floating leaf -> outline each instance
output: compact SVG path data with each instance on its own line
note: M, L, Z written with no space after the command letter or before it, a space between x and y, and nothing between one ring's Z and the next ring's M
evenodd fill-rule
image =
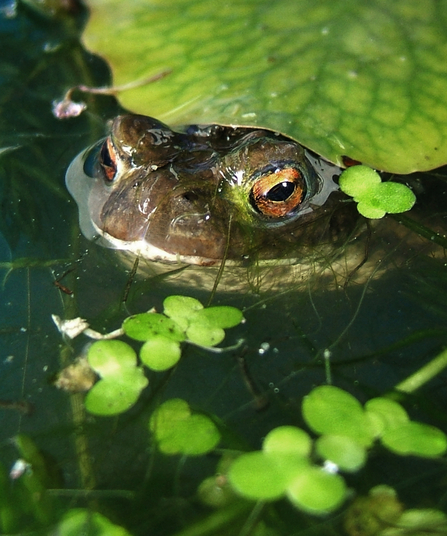
M268 433L263 442L263 451L269 454L275 453L280 454L288 454L296 456L304 457L310 454L312 446L312 441L309 435L302 429L292 426L281 426L274 429Z
M153 370L158 371L166 370L174 366L179 361L181 354L180 344L176 341L171 340L161 336L156 336L145 342L140 351L140 358L144 364Z
M380 175L370 167L362 165L356 165L344 170L339 179L339 185L343 192L352 197L357 201L369 195L374 191L376 187L382 183Z
M90 346L87 357L89 365L103 378L121 376L126 369L134 369L137 364L137 357L135 351L127 344L121 341L113 340L105 340L95 342Z
M186 330L192 315L197 311L203 309L203 305L196 299L191 297L185 296L174 295L166 298L163 303L164 310L164 314L174 320L182 329Z
M262 451L256 451L248 453L242 455L233 462L228 475L231 484L237 493L248 499L257 500L274 500L279 498L283 495L290 480L290 475L276 462L275 458L270 456Z
M317 453L323 460L333 462L342 470L350 472L354 472L360 469L366 463L367 455L365 448L352 438L346 436L324 435L317 439L315 446Z
M173 320L162 314L154 313L142 313L126 318L123 324L123 331L130 337L139 341L145 341L155 336L161 336L176 341L181 341L185 339L184 333L180 326Z
M237 308L230 306L216 306L212 307L208 307L199 311L197 311L191 319L191 323L206 321L211 326L222 328L224 329L233 327L241 323L243 316L242 312Z
M409 509L404 511L393 527L388 527L380 533L380 536L437 536L447 534L447 516L441 511L433 509Z
M218 123L267 127L285 133L339 165L343 154L375 168L401 173L434 168L447 163L447 35L445 28L447 4L433 0L395 0L384 5L383 0L322 0L317 4L312 0L232 0L224 3L207 0L89 0L91 15L83 40L91 50L104 56L111 64L115 86L142 80L168 69L170 74L154 83L119 93L122 106L136 112L151 115L171 124Z
M189 320L189 326L186 332L187 338L192 342L198 345L208 347L214 346L222 341L225 336L224 328L230 328L239 324L243 318L242 312L237 308L229 306L215 306L196 311Z
M343 435L353 438L365 447L371 445L374 435L374 430L369 419L358 400L345 391L334 386L328 386L315 387L303 400L302 410L304 419L311 428L316 432L320 434Z
M103 379L96 383L87 394L84 403L87 410L92 414L106 416L118 414L126 411L135 404L141 392L147 385L148 381L140 368L135 367L133 371L128 371L120 377L116 376L107 379Z
M206 318L203 318L194 322L187 328L186 335L189 341L200 346L207 347L211 347L220 343L225 337L225 332L221 327L216 327L208 322Z
M310 467L297 476L287 489L287 495L291 502L301 509L313 514L324 514L334 510L344 501L346 494L346 486L343 478L336 474L327 473L323 469L315 467Z
M365 409L372 417L376 419L377 425L377 435L380 435L385 429L392 428L409 421L408 415L405 409L398 403L390 399L382 397L377 397L366 402Z
M340 188L348 195L352 196L358 203L358 209L359 213L366 217L373 219L380 219L387 213L400 213L410 210L414 204L416 199L412 191L405 185L389 181L382 184L379 174L367 166L359 165L348 168L342 172L339 180Z
M447 437L442 431L435 427L417 422L410 421L395 427L386 430L381 438L383 445L393 452L403 455L416 455L426 457L434 457L443 455L447 449Z
M171 399L162 404L153 414L150 420L149 425L151 432L154 434L159 450L165 454L182 454L192 456L202 455L214 449L220 440L220 434L212 420L206 416L201 414L192 414L188 405L183 399Z

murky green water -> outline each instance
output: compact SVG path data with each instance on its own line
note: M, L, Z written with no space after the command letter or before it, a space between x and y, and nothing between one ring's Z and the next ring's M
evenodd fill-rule
M86 507L100 511L135 534L174 534L210 512L194 499L198 483L213 472L218 456L195 459L168 458L158 454L148 437L147 418L163 399L180 397L202 411L218 416L228 428L227 446L238 444L257 449L266 433L279 424L301 425L301 398L328 377L323 362L323 351L330 350L332 383L349 391L363 401L386 392L440 352L447 340L446 318L447 274L443 248L406 230L393 220L378 223L340 253L340 261L322 276L321 265L311 265L310 275L289 277L274 270L262 275L266 280L252 291L218 290L213 303L234 305L243 309L246 323L229 331L225 345L245 339L239 350L216 355L189 346L174 373L149 373L150 385L135 408L115 419L89 416L82 411L82 395L70 396L51 385L55 372L81 352L88 339L81 337L71 342L63 341L50 316L86 318L96 330L115 330L128 314L161 307L162 300L171 293L186 293L207 302L211 291L195 283L180 286L176 278L133 281L126 302L122 303L130 274L114 253L87 242L78 232L77 208L64 187L64 172L75 154L104 134L105 122L119 111L112 98L84 96L89 110L78 118L58 120L51 114L52 103L74 84L105 85L109 82L107 66L80 49L75 22L45 19L20 5L17 10L0 12L1 57L0 62L1 176L0 259L1 275L0 352L0 460L8 470L19 456L11 439L20 433L28 434L48 457L50 466L62 476L52 494L57 500L53 523L69 508ZM382 482L394 486L407 506L446 509L445 464L394 457L377 449L364 470L348 481L359 494ZM419 205L413 213L428 227L445 231L446 173L441 171L410 180L418 187ZM404 402L412 417L447 431L445 372ZM267 518L268 534L342 534L338 518L325 520L323 527L282 502ZM51 533L30 518L16 532ZM227 527L209 534L238 534ZM352 272L366 254L367 262ZM347 282L340 273L353 273ZM95 494L82 493L93 486ZM244 280L252 273L237 275Z

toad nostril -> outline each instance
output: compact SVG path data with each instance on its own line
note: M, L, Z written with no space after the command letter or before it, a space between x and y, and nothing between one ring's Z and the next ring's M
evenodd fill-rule
M194 192L190 191L182 194L183 199L187 200L185 201L193 202L198 200L198 195Z

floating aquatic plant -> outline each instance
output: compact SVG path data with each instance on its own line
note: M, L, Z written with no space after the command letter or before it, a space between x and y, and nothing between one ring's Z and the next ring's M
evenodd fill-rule
M395 401L381 397L370 400L364 407L349 393L334 386L328 385L315 388L303 399L302 410L305 423L320 436L313 442L305 430L291 426L281 426L271 431L264 440L262 450L243 454L234 461L228 472L228 478L235 491L244 498L255 500L273 500L286 496L299 509L316 514L323 514L334 510L345 500L347 487L341 472L356 472L366 464L369 449L378 440L387 448L396 454L436 458L447 452L447 437L441 430L424 424L411 421L403 407ZM322 460L321 464L315 464L314 456Z
M213 347L221 342L225 336L225 329L235 326L243 320L242 312L238 308L227 306L218 306L205 308L197 299L184 296L171 296L164 300L164 313L147 312L134 315L124 320L122 327L124 334L137 341L143 342L139 352L139 357L143 365L155 371L164 371L176 365L181 356L181 343L186 342L205 348ZM112 340L103 340L93 343L88 352L88 364L101 378L86 395L85 406L89 412L99 415L113 415L125 411L135 404L141 392L149 384L143 369L138 363L137 355L133 348L124 341Z
M386 182L382 182L380 175L373 169L363 165L357 165L348 168L341 173L339 183L341 190L353 198L358 204L357 206L359 213L368 218L377 219L384 217L386 213L401 213L410 210L414 204L416 199L414 193L406 186L402 184L390 181Z

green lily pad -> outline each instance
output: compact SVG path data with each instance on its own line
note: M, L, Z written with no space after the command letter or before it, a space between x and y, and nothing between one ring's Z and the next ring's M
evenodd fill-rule
M438 167L447 161L447 35L445 28L447 4L433 0L396 0L384 6L382 0L322 0L317 4L312 0L233 0L224 3L207 0L88 0L91 16L82 39L89 49L104 56L110 62L115 86L137 81L167 70L171 73L156 82L119 93L120 102L129 110L154 116L170 124L218 123L267 127L285 133L339 165L343 154L375 168L401 173Z
M371 446L374 436L374 428L371 423L370 419L357 399L345 391L334 386L327 385L318 387L314 389L303 399L302 410L303 416L308 425L316 432L320 434L341 435L349 437L355 440L360 444L366 447Z
M179 342L185 339L184 331L181 328L175 321L162 314L156 313L142 313L126 318L123 324L123 331L130 337L139 341L145 341L155 336L161 336Z
M192 414L188 404L183 399L171 399L162 404L153 414L149 422L149 427L154 436L160 451L167 455L181 454L191 456L195 456L202 455L214 449L220 441L220 434L217 428L211 419L204 415L200 414Z
M447 437L442 431L435 427L421 423L410 421L386 430L381 438L382 444L390 450L398 454L405 455L415 455L425 457L434 457L443 455L447 450Z

